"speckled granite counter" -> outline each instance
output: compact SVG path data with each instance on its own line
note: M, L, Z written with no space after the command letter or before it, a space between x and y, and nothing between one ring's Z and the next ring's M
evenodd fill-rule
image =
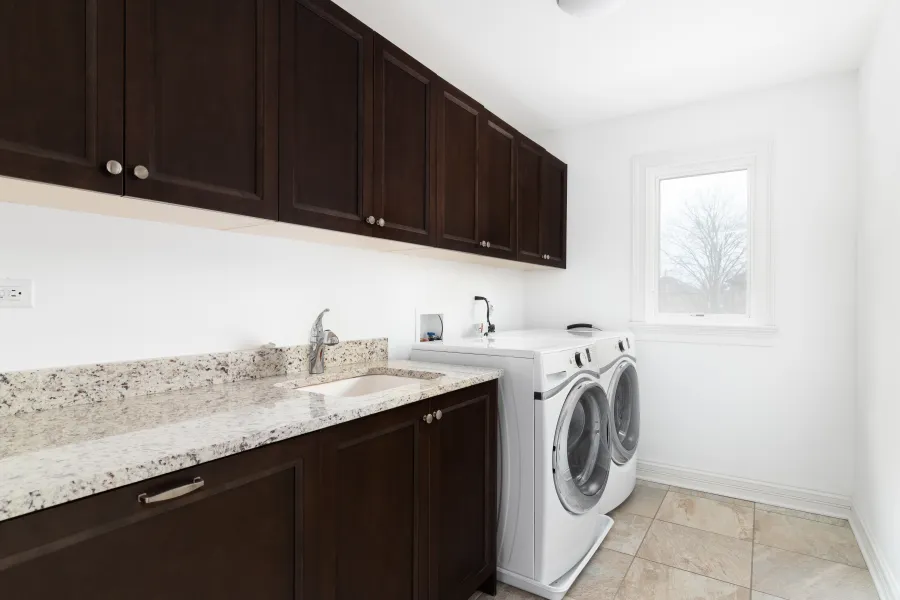
M0 521L97 493L428 398L499 378L501 370L405 361L375 360L328 367L324 375L291 374L127 398L111 399L95 404L73 405L0 418ZM304 391L301 386L348 378L366 374L395 374L417 378L400 387L357 397L338 397Z

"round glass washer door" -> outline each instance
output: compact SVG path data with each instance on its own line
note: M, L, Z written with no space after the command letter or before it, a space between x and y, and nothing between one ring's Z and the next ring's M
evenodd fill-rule
M616 464L623 465L634 456L638 444L640 431L640 397L637 373L634 362L628 359L623 359L615 368L609 386L609 392L612 399L612 426L611 435L612 457Z
M609 401L601 386L591 379L583 378L573 386L562 408L555 433L553 463L553 476L557 493L563 506L572 514L582 514L590 510L598 503L607 484L611 465Z

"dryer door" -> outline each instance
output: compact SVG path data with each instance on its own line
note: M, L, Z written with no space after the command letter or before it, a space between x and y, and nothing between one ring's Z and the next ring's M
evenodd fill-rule
M613 459L618 465L622 465L629 461L634 455L638 445L640 429L640 404L638 378L634 362L629 359L624 359L617 364L612 376L609 387L609 392L612 399L612 429L611 434Z
M553 476L557 493L563 506L572 514L583 514L592 509L599 501L606 486L611 466L611 450L609 441L610 423L609 400L600 385L593 379L583 378L575 382L561 410L554 439Z

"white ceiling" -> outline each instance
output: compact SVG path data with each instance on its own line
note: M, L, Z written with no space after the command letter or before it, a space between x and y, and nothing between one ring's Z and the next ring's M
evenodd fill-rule
M556 128L665 107L814 76L854 69L859 65L883 3L878 0L630 0L614 13L579 19L558 10L555 0L336 0L340 5L523 131Z

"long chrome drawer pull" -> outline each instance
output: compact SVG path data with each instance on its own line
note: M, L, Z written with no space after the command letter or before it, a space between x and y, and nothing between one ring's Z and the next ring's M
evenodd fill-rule
M138 494L138 501L143 504L148 504L161 502L171 500L185 495L195 491L205 485L204 479L196 476L192 483L181 486L150 496L145 493Z

